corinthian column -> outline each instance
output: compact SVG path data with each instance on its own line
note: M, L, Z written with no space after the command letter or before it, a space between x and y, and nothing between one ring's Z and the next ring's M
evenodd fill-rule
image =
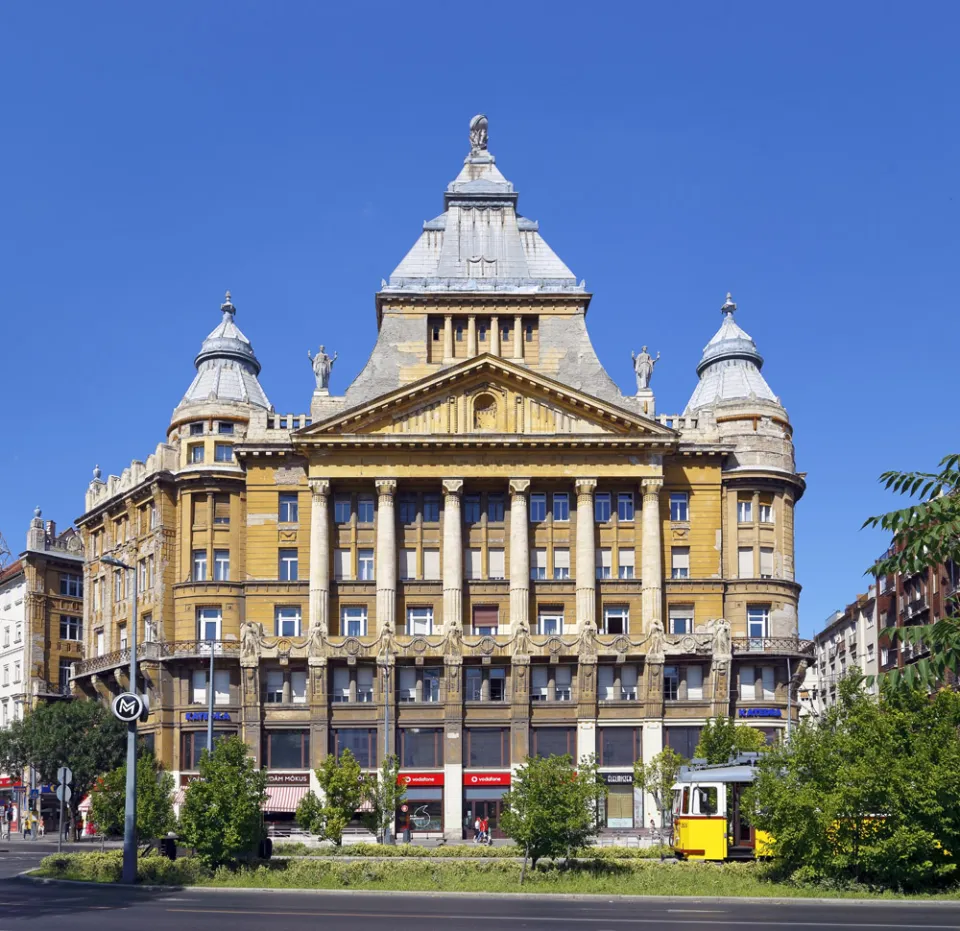
M323 479L309 479L311 494L309 587L309 630L319 627L325 635L329 635L329 624L328 620L330 577L329 503L330 481Z
M594 517L594 494L597 484L596 479L579 479L575 483L577 497L576 554L576 612L577 630L581 632L588 627L596 628L596 551Z
M642 615L644 630L649 630L652 622L656 620L662 622L662 524L660 513L659 498L663 483L662 477L642 479L642 562L641 566L642 580Z
M446 479L442 482L444 495L443 536L443 562L442 569L443 591L443 629L446 634L455 629L462 629L463 555L461 520L461 494L464 483L462 479Z
M382 479L375 482L378 494L377 530L376 539L376 605L378 631L394 633L395 623L397 566L395 505L394 505L397 482L393 479Z
M510 580L509 578L511 632L516 632L519 628L529 629L529 527L527 501L527 495L530 485L530 479L512 479L509 483L511 495L510 518L511 527L510 536Z

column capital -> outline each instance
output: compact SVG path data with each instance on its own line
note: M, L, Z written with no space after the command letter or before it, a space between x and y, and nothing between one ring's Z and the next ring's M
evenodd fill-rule
M510 492L514 495L522 495L526 494L530 487L531 481L530 479L522 478L509 479L509 486Z
M656 477L643 478L641 482L642 493L645 496L651 495L658 496L663 486L664 480L662 476Z
M575 486L577 495L593 495L598 484L597 479L591 478L582 478L575 481Z
M445 495L459 495L462 491L464 483L464 479L442 479L442 485Z
M397 485L397 479L377 479L375 482L375 486L379 495L382 496L392 497L396 493Z
M317 498L329 496L330 491L330 481L327 479L320 479L310 478L308 482L312 495Z

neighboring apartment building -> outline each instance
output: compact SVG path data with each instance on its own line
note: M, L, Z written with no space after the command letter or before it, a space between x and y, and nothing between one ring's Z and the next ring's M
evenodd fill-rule
M26 694L24 674L25 643L24 634L26 615L26 575L22 561L18 559L0 570L0 727L7 727L9 723L22 717Z
M477 135L459 176L446 188L443 214L426 222L416 243L375 297L379 338L365 367L341 397L329 394L330 357L320 352L313 362L317 383L309 414L276 414L259 383L260 365L227 296L219 323L196 356L197 376L174 411L165 439L152 455L105 481L95 472L79 524L86 544L85 660L77 667L76 688L106 701L127 687L129 624L136 623L142 676L151 711L141 731L182 787L194 778L205 741L208 688L214 693L217 734L240 733L268 775L268 819L290 818L324 756L349 748L367 770L397 752L410 793L396 827L460 838L465 822L485 813L495 827L512 772L531 754L595 754L611 791L605 822L610 830L637 830L653 815L631 783L634 760L652 758L667 744L690 757L706 718L729 713L777 735L798 709L787 689L808 652L797 631L798 584L794 577L794 507L803 492L787 413L764 379L756 345L734 320L735 304L727 297L720 326L697 366L698 381L683 416L656 415L648 361L637 361L637 394L622 394L594 353L584 320L592 297L541 237L537 223L516 213L517 195ZM100 562L109 553L136 567L138 612L131 616L131 577Z

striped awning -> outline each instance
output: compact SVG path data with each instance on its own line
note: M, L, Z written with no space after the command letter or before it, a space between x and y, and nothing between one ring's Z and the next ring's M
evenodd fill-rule
M273 812L294 813L298 806L309 790L308 786L268 786L266 789L267 797L262 806L264 811Z
M91 798L88 794L80 803L78 806L78 812L82 814L86 813L90 810L91 806Z
M173 798L173 806L181 806L185 799L185 794L186 790L182 788L175 791Z

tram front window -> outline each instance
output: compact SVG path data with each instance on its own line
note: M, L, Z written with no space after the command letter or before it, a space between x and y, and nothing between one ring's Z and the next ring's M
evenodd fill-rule
M708 787L701 787L696 790L699 814L704 815L713 815L717 813L718 809L718 789L714 786Z

